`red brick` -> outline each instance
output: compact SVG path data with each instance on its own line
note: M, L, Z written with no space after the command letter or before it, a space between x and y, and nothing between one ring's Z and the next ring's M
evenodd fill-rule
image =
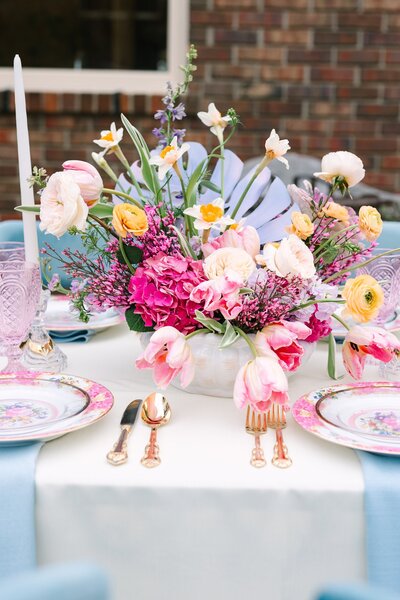
M329 64L331 57L331 50L309 50L297 49L293 48L288 50L288 63L299 63L305 65L312 63L325 63Z
M269 63L282 63L284 54L284 48L266 48L250 47L248 48L244 47L240 47L238 53L239 51L239 61L248 61L253 62L253 61Z
M293 31L281 30L271 30L273 29L265 31L264 35L264 39L266 44L290 44L291 46L302 45L306 46L310 40L311 32L308 30L297 30Z
M400 51L398 50L386 50L385 55L385 59L386 63L390 64L393 63L400 63Z
M397 105L393 106L388 105L364 104L366 105L359 105L357 111L357 116L372 117L397 117L399 113L399 109Z
M351 50L339 51L337 59L339 64L342 62L345 63L363 64L368 63L378 63L380 58L380 53L378 49L374 50L365 49L361 50Z
M394 190L396 186L396 178L395 174L385 173L379 173L367 172L366 177L364 183L371 186L386 190Z
M333 15L330 13L307 13L303 12L299 13L295 12L288 12L288 27L292 29L300 27L301 28L308 27L312 28L319 27L329 28L330 29L333 25Z
M323 11L331 11L335 9L339 9L342 11L350 11L354 12L358 10L358 0L315 0L315 9Z
M305 70L304 66L297 65L295 66L282 67L272 66L266 66L261 68L261 79L269 81L303 81L305 74Z
M296 10L300 11L301 10L308 9L308 0L296 0L294 3L293 0L264 0L264 5L266 9L275 8L282 9L286 8L292 10Z
M379 33L366 31L364 34L364 44L366 47L371 46L375 46L382 47L394 45L397 46L400 44L400 33Z
M210 26L220 26L231 27L233 20L233 14L231 13L216 12L207 10L191 10L190 19L191 25L196 24Z
M235 30L215 29L215 39L216 43L243 44L255 44L257 40L257 36L256 32L252 31L240 30Z
M362 80L365 82L393 82L400 81L400 69L395 69L393 68L389 69L385 68L377 69L367 68L362 70Z
M258 4L258 0L214 0L215 8L217 9L228 10L243 9L247 8L252 9L257 9Z
M351 134L357 137L360 134L364 134L367 132L370 136L375 132L371 127L371 121L358 119L353 119L351 120L343 120L335 121L333 125L333 134L340 134L346 133Z
M382 14L379 10L376 14L365 14L361 13L349 14L345 12L337 12L337 24L340 31L345 29L364 30L380 30L382 25Z
M396 151L397 147L397 139L380 138L376 137L371 138L367 138L357 137L355 141L355 149L360 152L374 150L374 152L392 152Z
M364 0L363 5L363 9L366 11L372 11L377 12L375 11L388 12L398 12L399 8L398 4L396 0Z
M387 156L383 157L381 163L381 167L384 169L392 170L396 170L396 171L400 169L400 156L398 155L395 155L391 156Z
M351 85L349 86L343 86L338 87L336 92L337 98L342 99L377 99L379 95L379 87L369 87L364 85L357 87Z
M262 13L250 12L243 12L243 11L237 14L240 28L253 28L278 27L282 26L283 20L283 12L271 11L266 11Z
M354 77L354 69L347 67L312 67L311 72L311 77L312 81L329 81L338 82L345 81L349 82L353 81Z
M314 45L317 46L334 46L355 46L357 43L357 36L356 32L332 32L321 30L316 30L314 33Z

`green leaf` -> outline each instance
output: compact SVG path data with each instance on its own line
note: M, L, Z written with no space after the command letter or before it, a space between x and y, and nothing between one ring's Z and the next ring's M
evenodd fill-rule
M196 201L197 192L199 187L205 165L208 160L207 158L200 162L194 170L189 180L186 191L186 196L188 207L190 207L194 205Z
M13 209L19 212L28 212L39 213L40 211L40 205L29 206L21 205L16 207Z
M180 245L184 256L193 258L197 260L197 257L193 249L190 245L187 239L175 226L171 226L171 227L175 232L177 234Z
M99 203L89 209L89 214L95 216L99 218L104 218L111 217L113 213L113 210L114 206L109 204L105 204Z
M125 317L130 330L138 332L147 332L154 331L154 327L147 327L144 323L141 315L134 313L135 307L131 305L125 312Z
M328 374L330 378L335 380L342 379L344 376L337 377L336 372L336 342L333 333L331 332L328 339L328 362L327 366Z
M143 253L142 249L134 246L128 246L125 244L123 244L124 250L127 258L132 265L136 265L140 263L143 257ZM120 263L125 264L126 262L122 253L120 249L117 252L117 257Z
M160 189L157 175L154 168L149 164L150 152L144 139L140 133L122 113L121 115L121 120L133 142L139 155L142 173L144 181L149 190L155 195L157 195Z
M225 326L217 321L211 318L206 317L201 311L196 310L195 313L197 321L203 325L208 329L214 333L223 334L225 331Z
M219 348L222 349L227 347L233 344L240 336L232 325L228 320L225 321L226 327L225 332L220 343Z
M221 188L209 180L204 179L199 182L199 190L201 194L203 192L203 188L209 189L219 194L221 194Z

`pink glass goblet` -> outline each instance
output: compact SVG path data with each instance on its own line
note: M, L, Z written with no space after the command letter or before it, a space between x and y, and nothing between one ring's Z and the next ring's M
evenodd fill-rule
M19 242L9 241L7 242L0 242L0 262L17 261L23 261L25 258L25 253L24 242Z
M39 266L22 260L8 260L0 263L0 344L8 362L2 372L11 372L25 370L20 361L21 353L20 344L27 339L28 333L36 312L41 290L41 282Z

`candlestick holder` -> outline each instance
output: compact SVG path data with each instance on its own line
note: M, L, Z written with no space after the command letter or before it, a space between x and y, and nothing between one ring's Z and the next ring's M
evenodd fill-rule
M42 290L38 308L35 316L28 339L23 346L23 354L22 361L28 370L35 371L45 371L57 373L65 370L67 365L67 357L63 351L59 348L51 338L44 325L44 316L50 296L50 290Z

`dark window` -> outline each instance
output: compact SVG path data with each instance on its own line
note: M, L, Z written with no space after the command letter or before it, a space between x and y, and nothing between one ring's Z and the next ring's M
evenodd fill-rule
M24 67L61 68L166 70L167 0L0 0L0 13L1 32L0 41L0 66L12 66L14 54L19 54Z

